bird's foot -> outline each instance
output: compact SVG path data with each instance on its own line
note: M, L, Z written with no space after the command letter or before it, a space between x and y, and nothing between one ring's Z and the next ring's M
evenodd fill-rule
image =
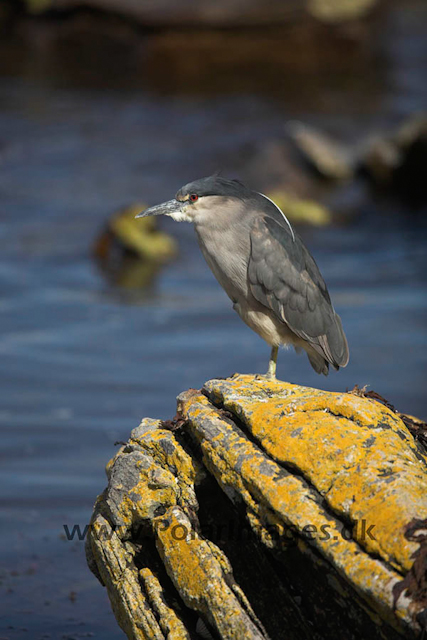
M260 380L275 381L277 380L276 375L277 374L273 373L268 372L264 374L256 374L255 377L256 380Z

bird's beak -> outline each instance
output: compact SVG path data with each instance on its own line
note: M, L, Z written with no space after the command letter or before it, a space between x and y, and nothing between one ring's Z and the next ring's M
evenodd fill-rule
M136 216L136 218L140 218L149 216L166 215L172 216L181 213L183 205L188 203L182 202L174 199L149 208L143 211Z

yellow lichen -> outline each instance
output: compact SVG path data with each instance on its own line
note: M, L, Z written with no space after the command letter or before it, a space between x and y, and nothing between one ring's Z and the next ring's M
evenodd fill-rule
M264 403L245 392L241 377L238 383L234 380L219 382L220 400L226 408L236 412L265 451L278 462L295 468L306 477L326 500L331 509L352 521L354 538L368 550L378 554L400 571L408 571L413 562L412 554L418 546L404 537L405 525L414 517L427 518L427 468L420 459L414 440L404 424L393 412L382 404L349 394L332 393L279 382L254 381L253 377L246 377L245 383L264 393L278 394Z
M273 521L272 514L281 521L280 535L292 529L320 552L376 610L381 610L389 623L396 625L396 620L391 614L393 598L392 586L401 580L401 575L412 563L411 556L416 546L404 538L403 525L411 519L414 508L423 515L426 504L426 480L423 465L414 454L416 450L403 424L396 416L380 405L346 394L340 399L336 395L277 382L258 381L248 377L243 386L241 376L238 380L214 381L206 385L208 392L226 408L242 418L263 449L259 450L245 434L225 420L204 395L180 396L180 409L189 421L189 428L199 443L207 466L224 488L235 491L245 500L252 525L261 526L261 536L269 545L268 527ZM377 465L385 458L392 464L402 491L411 492L407 500L389 488L391 483L384 483ZM353 530L353 540L344 527L348 518L359 521L359 530ZM408 620L408 613L404 605L397 604L397 617ZM374 521L377 538L371 541L367 532ZM301 474L320 492L318 501ZM390 569L388 563L396 565L397 572ZM330 502L322 503L323 494ZM376 560L369 552L379 555ZM264 506L262 518L260 505Z
M158 579L149 568L145 567L139 571L140 578L143 582L148 601L157 615L159 623L164 635L169 640L189 640L190 636L181 619L173 608L167 605L163 592L163 589Z
M253 622L254 614L249 617L246 611L250 604L245 600L242 604L236 596L242 591L231 589L231 567L223 553L212 542L206 541L197 534L183 511L176 507L170 509L162 516L153 521L157 538L157 547L170 576L187 605L203 614L218 631L220 637L232 639L250 637L256 640L262 638Z

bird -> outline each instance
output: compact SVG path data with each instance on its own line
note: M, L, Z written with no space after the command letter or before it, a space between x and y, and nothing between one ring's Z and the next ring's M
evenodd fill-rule
M173 199L142 211L136 217L166 215L176 221L193 223L200 249L210 269L231 300L234 309L245 323L270 345L271 351L266 378L275 380L279 345L293 346L297 352L305 351L312 367L317 373L327 375L331 364L336 370L346 366L349 360L348 344L339 315L335 312L326 284L314 259L280 208L266 195L248 188L241 181L216 174L190 182L180 188Z

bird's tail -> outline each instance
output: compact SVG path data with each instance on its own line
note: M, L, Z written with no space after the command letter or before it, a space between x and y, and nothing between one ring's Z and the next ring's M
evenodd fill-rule
M313 349L314 350L307 350L307 355L311 365L316 372L316 373L321 374L328 375L329 371L329 364L327 360L325 360L324 356L319 353Z
M331 324L327 334L318 337L316 343L312 342L310 351L307 348L307 354L310 362L315 371L320 374L328 375L330 363L337 371L340 367L344 367L348 364L349 358L349 352L347 340L342 325L341 319L339 315L335 313L334 318L335 322Z
M339 315L335 313L335 323L328 332L327 338L330 354L332 357L330 361L333 366L337 369L340 367L344 367L348 364L349 358L349 351L348 344L342 325L341 319Z

